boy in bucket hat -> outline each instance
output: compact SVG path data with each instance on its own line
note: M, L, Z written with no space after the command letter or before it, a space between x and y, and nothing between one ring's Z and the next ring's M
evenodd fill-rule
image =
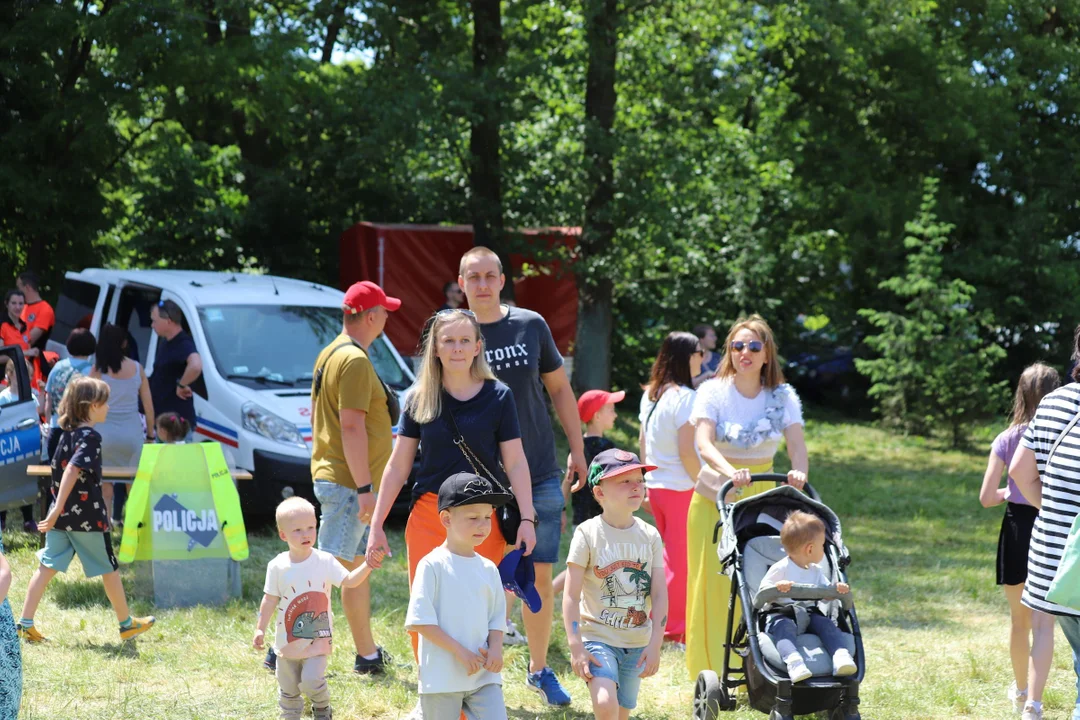
M501 685L503 634L505 630L505 597L498 567L474 551L490 535L492 510L512 500L512 495L500 491L489 481L471 473L458 473L444 480L438 492L438 508L441 521L446 529L446 541L420 561L413 582L405 625L408 630L419 634L419 688L422 717L434 720L459 718L463 708L475 720L505 720L507 716Z
M642 463L635 454L615 448L599 453L590 466L588 484L603 512L578 526L572 539L567 562L568 577L563 600L563 611L573 671L588 684L595 716L626 720L635 706L641 679L657 673L667 613L667 593L664 575L662 540L657 530L632 514L640 508L645 495L643 471L656 469Z

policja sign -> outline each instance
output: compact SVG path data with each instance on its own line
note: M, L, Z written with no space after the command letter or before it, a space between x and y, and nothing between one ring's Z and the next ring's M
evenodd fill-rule
M137 560L150 561L155 600L158 605L184 605L224 602L239 589L239 570L235 562L247 559L249 551L239 497L220 445L216 443L154 444L145 446L125 510L124 527L118 559L126 564Z

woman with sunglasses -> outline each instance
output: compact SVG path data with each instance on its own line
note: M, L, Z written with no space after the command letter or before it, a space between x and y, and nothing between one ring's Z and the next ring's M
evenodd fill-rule
M535 544L534 511L528 466L523 448L516 406L510 388L496 379L485 358L483 338L473 313L458 309L438 311L425 336L417 381L406 400L399 434L383 474L370 530L366 561L373 567L380 567L375 550L390 551L382 525L410 474L419 445L423 445L405 535L410 587L420 559L446 540L446 530L440 519L437 500L440 487L447 478L461 472L484 475L484 468L501 475L497 466L500 459L506 476L496 478L502 483L510 481L522 518L517 538L503 538L493 513L490 534L475 551L497 565L503 557L507 542L524 543L529 554ZM469 452L485 466L477 471L465 453ZM459 430L464 448L454 441ZM412 633L415 656L418 638Z
M712 536L720 514L716 506L718 491L725 481L731 479L735 487L728 501L753 495L775 486L771 483L751 483L751 474L773 471L773 458L783 438L786 442L792 469L788 474L788 484L801 489L807 481L808 459L804 436L801 403L793 388L784 382L773 333L764 319L756 314L737 321L729 331L717 376L699 387L690 420L695 426L696 447L705 465L698 477L688 513L687 667L693 680L703 669L721 670L723 662L730 580L722 572Z
M687 543L686 520L701 462L695 450L694 427L690 422L695 395L692 380L702 372L704 349L696 334L672 331L664 340L656 358L641 403L639 419L641 426L639 440L643 461L657 468L645 474L646 487L656 526L664 543L664 570L669 599L668 620L665 629L665 638L676 643L685 643L686 621Z

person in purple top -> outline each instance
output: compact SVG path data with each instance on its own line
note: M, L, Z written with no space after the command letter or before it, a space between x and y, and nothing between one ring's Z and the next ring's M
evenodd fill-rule
M1010 651L1015 680L1007 693L1019 712L1029 698L1028 657L1032 660L1031 694L1041 701L1042 687L1046 681L1053 653L1053 623L1037 623L1033 633L1032 611L1020 602L1027 575L1029 548L1034 523L1039 511L1024 498L1012 477L1008 477L1004 488L1001 482L1003 472L1008 468L1024 434L1043 397L1059 387L1061 383L1058 371L1046 365L1037 362L1024 370L1017 386L1010 426L994 439L980 493L980 503L988 508L1007 503L1001 527L997 555L997 584L1003 586L1009 603L1011 618Z

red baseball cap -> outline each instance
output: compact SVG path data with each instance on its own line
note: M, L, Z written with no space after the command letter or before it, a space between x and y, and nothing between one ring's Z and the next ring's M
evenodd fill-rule
M595 415L604 405L617 403L621 401L625 398L625 391L610 392L599 390L589 390L582 394L578 400L579 416L582 422L587 423L591 421Z
M356 314L381 305L389 311L395 311L401 307L401 300L387 296L379 286L369 281L362 281L353 284L346 292L343 305L346 312Z

